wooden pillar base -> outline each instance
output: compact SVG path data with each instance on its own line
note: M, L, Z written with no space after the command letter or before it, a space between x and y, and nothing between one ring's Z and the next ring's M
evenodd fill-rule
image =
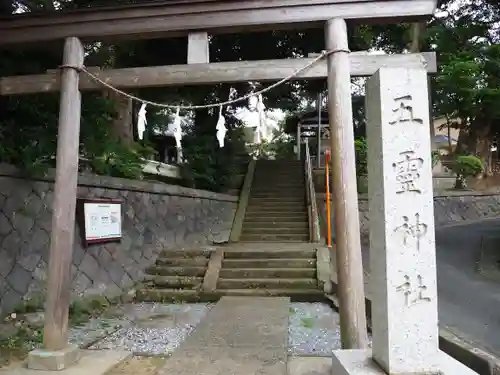
M68 345L65 349L53 351L44 349L35 349L28 354L28 359L27 364L28 368L32 370L53 371L61 371L75 364L80 359L80 350L77 345Z

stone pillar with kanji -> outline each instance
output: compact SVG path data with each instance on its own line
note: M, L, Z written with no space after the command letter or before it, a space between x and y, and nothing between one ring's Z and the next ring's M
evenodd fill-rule
M335 351L332 366L332 374L443 375L467 375L476 373L439 350L439 343L436 256L433 197L431 143L429 125L427 74L424 69L393 68L382 68L368 80L366 90L370 234L370 275L372 331L372 350Z
M380 303L372 304L373 338L373 359L390 374L433 374L439 371L438 323L432 171L431 142L430 138L427 81L425 70L399 68L395 69L382 69L367 83L367 92L371 100L367 102L367 135L368 149L371 283L373 296Z

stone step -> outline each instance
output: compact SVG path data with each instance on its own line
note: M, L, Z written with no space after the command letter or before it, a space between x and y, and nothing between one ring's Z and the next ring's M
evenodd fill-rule
M274 278L283 278L287 279L298 278L316 278L316 268L284 268L286 267L278 268L224 268L224 265L219 273L219 277L224 279L249 278L255 279Z
M302 168L295 168L295 169L282 166L278 166L275 168L256 168L254 177L255 176L266 175L272 176L279 175L299 177L300 176L303 180L305 177L305 170Z
M283 182L277 182L267 180L269 181L262 181L261 183L257 182L252 185L251 189L253 192L272 191L284 191L288 190L289 191L298 192L305 191L305 187L304 184L288 182L289 181Z
M261 259L223 259L222 266L221 270L233 268L243 269L248 268L252 269L259 268L257 269L272 268L295 268L293 269L303 268L307 269L316 267L316 260L311 258L305 258L301 259L297 258L280 258L278 259L273 259L269 258Z
M286 214L285 216L294 216L298 215L303 217L305 222L307 215L307 209L290 208L284 207L285 208L276 207L272 207L268 208L264 207L249 207L247 211L245 216L251 217L254 216L258 217L277 216L284 216L281 214Z
M292 170L284 168L267 168L265 169L256 169L254 176L254 177L259 176L269 176L273 177L279 175L296 178L302 178L304 181L305 175L305 171L300 169L296 170Z
M270 215L250 214L246 214L244 219L244 223L255 223L255 222L268 224L268 222L270 226L273 223L284 222L291 223L293 222L308 223L308 217L307 213L303 213L289 214L285 212L278 215Z
M261 159L256 161L259 166L260 164L264 165L271 164L288 164L293 165L293 164L302 166L304 162L300 160L283 159L277 160L265 159Z
M300 183L304 184L305 180L305 173L289 172L284 171L279 170L270 170L258 172L254 173L254 181L259 182L264 182L267 180L275 182L279 182L283 183L288 182L293 182Z
M255 297L259 296L264 297L281 297L285 296L290 298L294 302L325 302L325 295L323 291L319 289L296 289L278 288L276 289L220 289L215 292L220 296L234 296Z
M266 200L261 200L261 198L252 198L249 202L247 207L271 206L269 207L278 206L282 206L284 205L290 207L295 207L299 206L305 209L307 206L306 200L303 196L290 198L286 197L281 197L279 195L271 196L266 197ZM270 198L273 200L268 200Z
M191 289L138 289L136 299L139 302L158 302L167 303L190 302L214 302L219 300L222 296L265 297L279 297L281 296L290 297L293 302L315 302L319 301L323 302L325 298L324 292L319 289L288 289L283 288L279 289L220 289L210 293L206 293Z
M277 212L275 213L284 212L295 213L293 212L303 213L307 212L306 210L306 206L282 206L284 205L278 206L265 206L260 205L256 206L251 205L247 207L247 212L251 214L254 213L270 213Z
M265 278L219 278L217 285L217 289L282 289L314 289L318 287L316 278L275 278L271 279Z
M211 253L210 250L202 249L183 249L181 250L165 250L160 253L160 257L165 258L199 258L197 257L209 258Z
M288 181L281 181L283 182L273 181L266 180L261 182L253 182L251 189L252 193L255 192L277 191L290 192L305 192L306 188L304 183L292 183Z
M259 226L261 227L255 226L251 226L243 225L242 235L259 235L257 234L268 235L276 234L280 235L283 234L283 235L287 234L300 235L309 235L309 230L308 226L304 226L300 228L291 228L281 227L275 228L267 227Z
M305 191L296 191L294 192L278 190L265 190L260 191L255 191L251 192L250 199L273 198L301 198L305 199L306 194Z
M161 302L165 303L180 302L212 302L218 299L216 296L201 295L198 289L179 289L157 288L152 289L146 288L137 290L136 299L139 302Z
M257 183L276 182L284 183L285 181L287 182L299 184L302 183L303 185L306 177L302 174L295 174L275 172L267 172L265 173L255 173L253 181Z
M185 267L206 267L208 263L209 259L205 257L187 258L177 258L159 257L156 261L156 265L159 266Z
M308 229L309 227L307 220L297 221L288 221L280 219L272 221L265 220L260 220L256 219L256 220L245 221L244 224L243 229L255 230L264 229L266 230L271 229L288 229L293 230Z
M240 259L251 260L260 259L264 260L275 259L300 259L298 260L307 259L316 259L316 251L313 249L282 250L273 251L271 250L251 251L243 249L241 250L232 250L224 252L224 261L231 259Z
M263 199L259 198L254 198L249 200L247 208L249 207L264 206L270 207L277 206L302 207L305 209L307 206L305 198L301 197L285 198L275 197L267 198Z
M299 164L287 162L278 162L274 161L270 163L261 163L260 160L257 164L256 172L264 172L270 170L279 170L283 172L287 171L290 172L304 171L305 170L305 166L301 163Z
M283 201L274 200L272 201L266 201L256 200L249 202L247 208L276 208L299 209L307 210L305 199L298 199L294 201L281 200Z
M239 237L241 242L286 242L284 241L293 242L309 242L309 234L306 235L302 234L267 234L269 235L263 234L243 234Z
M267 183L266 185L259 186L253 185L251 188L251 197L257 194L268 193L278 193L290 195L297 194L305 194L305 186L299 186L301 185L293 186L285 185L285 187L276 187L275 184L271 184Z
M151 284L159 287L180 288L190 288L194 289L202 285L203 277L179 276L166 276L146 275L145 280L148 284Z
M146 273L150 275L167 276L188 276L203 277L206 271L206 267L178 266L171 267L159 266L152 266L146 269Z
M273 196L271 197L262 197L258 198L254 197L250 197L249 202L249 203L256 202L289 202L293 203L297 202L301 202L305 200L305 197L299 196Z

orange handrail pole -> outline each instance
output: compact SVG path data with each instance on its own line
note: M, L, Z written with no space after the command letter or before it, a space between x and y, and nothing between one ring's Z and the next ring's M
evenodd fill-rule
M327 150L325 154L325 166L326 188L326 208L327 230L327 245L328 247L332 247L331 223L331 216L330 193L330 187L329 170L330 154L330 150Z

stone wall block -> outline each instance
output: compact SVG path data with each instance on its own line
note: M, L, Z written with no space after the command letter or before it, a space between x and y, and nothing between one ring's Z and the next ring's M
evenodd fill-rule
M122 238L120 242L91 245L87 247L83 246L79 225L75 229L75 237L72 253L72 297L98 293L113 294L125 292L137 281L142 281L144 268L153 264L161 251L167 248L183 248L212 241L216 235L228 238L229 232L221 229L231 227L236 205L234 198L196 190L145 181L134 181L101 176L81 175L79 179L78 198L117 198L122 200ZM0 290L1 299L0 310L4 313L15 306L22 297L45 291L49 258L51 225L52 226L53 182L50 178L34 181L13 177L0 176L0 209Z
M5 237L12 232L13 228L11 223L10 221L4 213L0 211L0 238L4 238Z

